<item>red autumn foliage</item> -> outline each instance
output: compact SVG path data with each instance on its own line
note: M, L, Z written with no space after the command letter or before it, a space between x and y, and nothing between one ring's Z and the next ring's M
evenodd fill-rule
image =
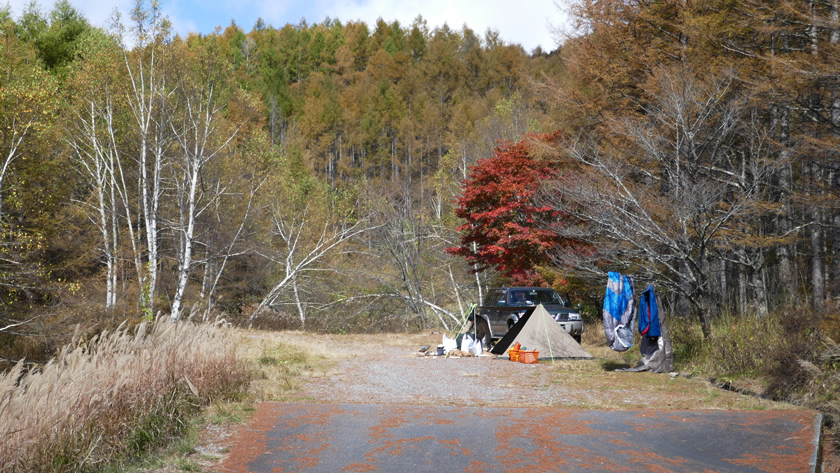
M462 182L463 196L457 200L458 204L455 214L467 222L457 229L462 233L460 246L446 249L448 253L463 257L479 271L492 267L506 277L511 278L513 284L530 285L545 285L535 267L546 262L548 251L560 243L557 233L539 224L551 220L558 215L551 207L538 205L533 201L542 181L553 178L558 174L553 162L533 158L530 148L535 139L549 144L557 141L563 134L556 132L551 134L531 135L516 144L504 143L495 148L493 157L481 160L471 168L468 178Z

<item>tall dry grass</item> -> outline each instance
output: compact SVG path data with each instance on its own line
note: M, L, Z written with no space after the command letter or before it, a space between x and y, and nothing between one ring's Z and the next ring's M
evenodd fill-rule
M247 365L237 358L232 338L227 338L224 330L212 325L196 325L188 322L172 323L167 316L152 323L143 323L133 329L122 328L101 334L90 340L78 340L62 349L50 362L34 371L26 372L22 363L0 377L0 472L40 471L47 472L93 471L107 464L140 454L176 434L185 427L187 418L208 402L239 396L249 381Z
M794 307L784 307L764 316L739 316L724 315L714 319L712 328L713 338L704 341L697 325L685 319L672 319L671 329L677 367L711 378L732 380L755 379L760 381L762 395L771 399L805 405L830 415L835 421L840 419L840 348L831 336L837 336L839 326L835 316L801 311Z

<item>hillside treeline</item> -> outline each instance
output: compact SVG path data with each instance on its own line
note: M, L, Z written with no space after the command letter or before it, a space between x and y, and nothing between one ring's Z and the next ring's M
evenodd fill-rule
M462 307L476 298L477 279L463 263L442 252L458 240L451 205L470 164L491 153L497 139L513 140L542 125L550 107L528 88L535 78L558 71L560 58L506 43L494 31L479 34L469 29L429 28L420 16L410 25L381 21L375 25L335 20L276 28L257 22L249 33L234 24L207 36L176 37L157 7L138 2L132 12L107 31L93 27L67 2L61 2L46 14L34 3L18 18L2 12L0 108L3 129L0 180L2 331L7 348L21 334L31 341L7 356L14 359L78 322L96 326L163 313L209 317L221 313L247 322L334 330L389 329L455 324Z
M372 25L335 19L277 27L259 21L248 31L234 23L210 35L175 36L159 10L142 2L107 31L92 26L66 1L44 14L35 3L18 18L2 12L0 39L0 223L3 235L0 251L0 344L14 360L51 347L76 322L94 328L168 312L172 318L224 316L239 322L331 330L384 330L453 325L486 285L505 282L490 270L474 275L465 261L443 251L460 243L454 205L473 163L492 156L497 143L527 141L527 134L563 131L558 147L534 149L534 159L550 159L558 173L542 185L541 202L555 209L553 220L539 223L557 232L559 242L539 270L547 282L596 307L606 270L636 274L638 285L657 284L666 307L677 315L694 315L708 337L716 314L763 314L783 304L831 309L840 287L837 136L840 129L840 98L836 74L840 36L837 1L653 1L579 0L573 10L578 32L550 54L510 44L493 31L478 33L466 26L430 28L420 15L409 26L381 20Z

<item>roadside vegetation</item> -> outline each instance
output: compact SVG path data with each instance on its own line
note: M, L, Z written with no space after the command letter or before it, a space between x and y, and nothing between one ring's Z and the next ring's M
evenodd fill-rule
M713 380L720 387L815 409L827 414L827 425L835 431L840 417L840 347L835 340L840 339L840 320L836 314L812 314L789 308L762 316L737 316L725 315L714 319L712 326L715 337L709 342L704 342L700 328L681 318L672 319L672 336L678 370ZM834 448L840 452L840 443Z
M88 339L81 337L63 349L48 363L35 367L20 363L0 377L0 471L78 472L93 471L142 455L169 442L183 432L202 407L217 402L241 399L251 377L250 369L238 356L226 330L208 324L198 325L187 322L175 324L162 317L153 323L144 322L134 327L105 332Z

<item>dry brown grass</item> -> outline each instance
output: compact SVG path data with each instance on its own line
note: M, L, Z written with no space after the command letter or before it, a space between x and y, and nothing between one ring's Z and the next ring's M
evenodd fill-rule
M249 395L254 401L275 400L295 400L300 386L307 378L328 377L334 375L339 360L370 354L372 346L391 346L406 347L426 345L435 346L441 342L442 333L430 332L407 334L318 334L300 331L273 332L257 330L236 329L232 331L236 338L239 357L252 363L256 368L256 376L250 386Z
M314 336L301 332L271 332L239 329L235 331L238 341L238 355L255 367L255 377L248 392L250 399L255 401L284 400L291 394L297 391L302 380L309 377L328 376L339 354L320 343L314 343Z
M0 472L39 471L48 472L91 471L113 462L140 454L170 438L184 428L187 418L198 410L201 405L238 395L249 380L248 368L239 359L227 331L212 325L196 325L185 322L174 324L165 316L152 324L141 324L133 330L120 329L102 334L88 341L78 340L62 349L55 358L37 370L25 372L22 363L0 377Z

